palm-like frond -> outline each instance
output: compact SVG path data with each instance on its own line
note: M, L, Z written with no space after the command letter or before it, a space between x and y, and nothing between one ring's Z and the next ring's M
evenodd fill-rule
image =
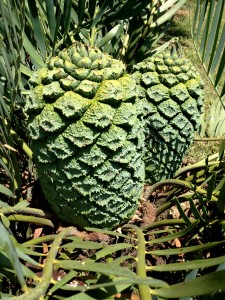
M65 1L55 0L35 0L37 1L26 0L26 16L27 22L24 37L24 45L25 51L29 54L32 64L36 67L42 66L44 61L55 52L58 47L63 46L68 46L76 40L81 41L89 45L96 46L115 57L119 57L129 64L133 59L138 60L151 51L166 30L171 19L176 12L187 0L168 0L164 1L154 0L145 0L141 1L135 0L118 1L120 0L108 1L79 0L75 1L69 0Z
M0 41L1 45L0 50L0 110L0 155L1 181L0 192L12 197L20 184L20 170L18 169L18 165L14 143L10 134L10 130L12 126L16 127L20 121L18 117L17 118L18 104L22 101L19 95L19 91L21 87L21 77L20 68L21 52L23 41L24 16L23 12L24 8L24 1L8 1L0 1L0 22L1 28ZM6 189L5 183L9 184L11 190Z
M211 82L214 87L218 97L218 99L213 102L208 115L209 119L209 123L208 134L211 136L223 136L225 133L225 79L224 75L225 57L225 25L224 21L225 13L225 3L223 0L213 1L203 0L205 1L198 0L196 6L192 34L195 47L205 70Z

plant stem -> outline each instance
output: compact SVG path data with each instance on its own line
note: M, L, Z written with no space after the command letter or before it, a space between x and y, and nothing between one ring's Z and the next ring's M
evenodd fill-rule
M177 179L168 179L160 182L158 182L151 186L148 193L149 195L150 196L156 189L161 188L164 186L175 186L180 187L184 189L188 189L200 194L207 194L207 191L199 187L197 187L190 183L189 182ZM211 200L216 201L217 201L217 198L213 196L212 195Z
M134 225L125 225L124 228L130 228L134 230L136 232L137 236L138 243L137 248L137 259L136 257L137 265L137 275L138 277L143 279L147 278L146 270L145 251L145 244L146 244L143 232L140 228ZM138 284L139 291L140 297L141 300L150 300L152 299L149 286L145 285L146 284Z
M52 283L53 279L52 279L54 263L56 262L56 256L58 252L58 250L63 238L71 234L71 228L67 228L67 229L59 233L52 244L52 245L49 252L47 256L46 262L44 266L42 276L39 283L38 283L36 287L32 289L28 289L25 293L17 297L12 298L18 300L39 300L44 299L44 297L50 284Z
M203 168L209 167L207 171L212 171L217 167L221 166L225 163L218 161L214 161L210 162L207 162L209 163L203 162L199 162L195 164L188 166L184 167L177 171L177 174L176 172L175 177L177 177L184 173L194 170L194 169ZM206 170L202 170L195 174L193 175L196 177L198 173L203 172L202 175L206 172Z

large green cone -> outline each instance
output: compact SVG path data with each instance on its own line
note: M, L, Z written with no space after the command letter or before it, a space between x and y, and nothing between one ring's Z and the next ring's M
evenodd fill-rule
M145 163L146 167L146 179L152 183L173 177L175 173L181 165L183 158L193 139L194 131L198 129L203 99L203 82L193 66L187 59L181 59L176 54L172 55L168 52L162 52L147 59L133 66L131 71L139 87L139 95L143 102L145 127L146 143Z
M137 92L135 80L129 75L125 74L125 68L122 63L94 48L89 48L80 44L77 44L61 52L49 62L47 66L36 72L30 81L33 87L26 105L26 111L29 117L28 122L28 130L35 161L41 184L46 197L53 209L62 220L81 226L93 226L105 228L114 228L129 219L136 210L143 185L145 173L143 160L144 134L142 118L142 106L140 100L137 104Z

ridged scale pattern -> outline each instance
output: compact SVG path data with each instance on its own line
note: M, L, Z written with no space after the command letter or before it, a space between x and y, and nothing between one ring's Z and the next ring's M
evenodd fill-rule
M146 150L144 159L146 167L146 179L153 183L165 179L173 177L175 173L180 166L183 158L192 141L194 132L198 128L203 100L203 82L193 66L188 60L179 58L177 54L172 55L166 51L155 55L133 66L131 70L139 88L139 96L143 103L146 141Z
M137 104L136 84L132 76L125 74L125 68L122 62L116 60L94 48L89 48L79 43L59 52L58 56L52 58L46 67L36 72L30 81L33 87L25 108L28 115L28 129L37 169L42 187L47 199L60 218L68 222L82 226L92 225L105 228L113 228L128 219L135 212L142 189L145 173L143 160L144 134L142 118L142 106L140 100Z

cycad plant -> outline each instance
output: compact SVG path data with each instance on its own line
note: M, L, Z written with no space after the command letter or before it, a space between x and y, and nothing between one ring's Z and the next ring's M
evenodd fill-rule
M44 66L34 73L29 82L32 90L25 106L28 117L28 132L41 184L47 199L57 214L62 218L80 226L89 225L112 228L129 219L135 212L147 172L145 173L144 160L149 169L151 182L168 176L172 176L181 163L182 158L192 138L197 125L202 103L202 83L194 68L185 60L167 55L148 61L147 57L152 54L156 36L155 25L160 33L162 25L168 23L174 13L181 5L183 1L161 3L157 1L147 2L127 1L122 4L117 2L111 4L104 2L79 1L77 5L71 4L71 23L75 28L60 40L54 49L52 57L43 62ZM174 158L169 172L165 171L168 160L168 153L175 150L181 153L176 164ZM35 36L44 31L42 20L37 18L32 23ZM78 13L78 24L73 17L73 9ZM144 147L148 142L153 149L153 153ZM137 75L135 67L140 60L141 66ZM62 23L58 28L57 37L64 28ZM156 175L158 163L162 165L162 170ZM146 106L147 113L143 121L143 106ZM154 138L157 130L163 133L158 138ZM28 8L34 19L32 4ZM193 124L188 122L189 114L193 120ZM35 39L40 45L43 40ZM180 135L186 127L187 132ZM48 49L46 44L44 57ZM142 95L145 88L147 95ZM150 125L144 126L145 121ZM64 10L69 10L64 5ZM116 30L120 28L118 35ZM159 124L155 128L154 123Z
M43 177L42 187L46 186L59 213L64 204L56 201L61 198L68 201L67 214L71 213L71 204L75 193L81 201L82 218L99 225L99 216L95 217L96 211L103 215L106 221L103 227L112 227L110 204L119 215L123 209L123 201L116 199L125 196L125 204L133 203L137 206L138 197L131 199L137 191L133 184L143 180L143 165L140 160L143 143L141 122L143 105L137 98L147 98L142 88L138 89L139 94L132 94L140 78L149 94L157 94L154 115L164 109L160 97L167 101L168 87L163 88L164 93L157 93L157 84L161 86L162 76L159 71L172 68L176 75L165 77L163 82L173 86L173 82L177 83L177 65L171 65L171 60L154 57L158 74L146 74L156 71L144 69L142 74L134 80L130 70L143 61L145 66L152 59L151 55L167 46L157 44L175 13L186 1L136 1L58 0L15 1L5 0L0 3L1 13L0 19L2 40L1 47L1 155L0 159L2 174L1 191L4 196L0 204L0 289L2 299L114 299L122 293L125 299L138 292L141 300L169 298L195 297L224 291L224 204L224 143L217 158L212 157L189 168L177 172L178 178L157 183L150 190L150 197L158 188L172 186L164 196L166 203L157 209L157 216L172 206L177 206L181 217L176 220L164 220L141 226L125 225L119 232L87 227L85 232L71 227L56 234L48 234L24 242L24 237L34 225L54 227L41 209L29 208L23 184L31 181L26 176L21 179L21 171L24 167L34 172L26 157L33 158L39 167L39 176ZM26 135L24 107L29 115L29 131L41 140L39 146L32 153L25 142L30 142ZM193 97L193 89L189 84L189 88L174 91L180 102ZM175 111L174 100L169 101L168 110L169 116L160 119L164 127ZM78 80L80 97L76 105L64 103L72 98L64 95L77 94ZM195 73L191 69L186 70L191 77L182 80L196 82ZM81 134L77 124L82 122L89 135ZM104 108L105 116L95 113L93 106ZM75 149L74 161L62 156L69 154L71 149ZM86 78L85 72L92 65L92 81ZM183 202L188 202L189 215L181 208ZM113 119L115 131L105 131ZM164 157L163 144L159 142L162 162L168 154ZM118 193L107 190L112 181ZM27 233L18 234L21 222ZM164 134L171 137L176 127L171 132L165 129ZM92 140L97 142L90 147L82 148ZM88 50L96 56L90 63ZM65 131L63 137L59 137L61 125ZM145 109L150 109L152 104L145 101ZM45 110L45 119L36 117ZM90 165L94 163L97 170L95 174ZM218 232L211 241L211 234L214 230ZM152 79L156 88L150 88ZM75 143L74 147L65 147L71 143ZM107 163L99 162L107 157ZM177 144L172 138L170 145ZM167 276L162 280L161 272ZM52 113L59 117L52 119ZM110 68L119 64L120 68ZM23 222L28 222L30 226L25 226ZM182 134L182 121L179 129ZM38 156L42 158L42 162L37 160ZM176 58L178 64L183 62ZM46 143L48 148L41 147ZM32 180L36 178L32 172ZM71 190L71 182L75 188ZM86 176L81 182L81 176ZM122 170L121 165L127 166Z

